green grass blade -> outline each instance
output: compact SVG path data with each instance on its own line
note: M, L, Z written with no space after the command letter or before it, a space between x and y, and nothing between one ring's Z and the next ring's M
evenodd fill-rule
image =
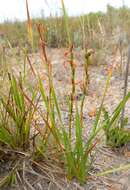
M66 31L68 40L68 45L72 44L71 43L71 40L69 28L68 17L65 6L64 1L65 0L61 0L62 7L64 19Z
M107 79L106 84L104 91L103 96L99 110L96 116L95 122L94 123L93 130L94 132L97 128L100 118L103 107L104 100L108 89L110 83L111 75L112 74L110 71Z

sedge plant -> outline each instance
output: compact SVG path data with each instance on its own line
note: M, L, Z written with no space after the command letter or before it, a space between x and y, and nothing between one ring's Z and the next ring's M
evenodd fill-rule
M17 81L15 77L9 74L10 87L9 94L8 98L7 99L2 96L0 101L1 107L1 112L0 131L0 142L1 142L11 148L15 149L20 148L24 150L28 148L30 143L30 134L33 118L35 111L31 104L27 102L26 98L24 95L22 83L22 77L19 82ZM32 103L35 96L35 92L32 96Z

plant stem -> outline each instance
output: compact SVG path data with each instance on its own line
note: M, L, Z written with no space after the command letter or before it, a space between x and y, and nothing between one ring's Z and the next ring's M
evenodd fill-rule
M71 135L72 131L71 133L72 126L72 122L73 112L74 103L75 95L75 68L73 60L74 59L73 50L73 44L70 49L70 59L71 73L72 78L71 79L72 86L71 97L70 111L69 126L69 137L71 140Z
M130 45L129 43L128 52L128 56L126 68L125 78L124 85L124 92L123 99L124 99L127 93L128 81L129 65L130 63ZM123 109L122 108L121 121L121 126L123 126L124 117L125 109L125 105Z

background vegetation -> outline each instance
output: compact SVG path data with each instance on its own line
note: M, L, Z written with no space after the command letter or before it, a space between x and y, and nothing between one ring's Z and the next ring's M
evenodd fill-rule
M125 6L117 9L109 5L108 4L106 13L101 12L85 14L86 15L75 17L69 17L69 27L71 38L74 43L75 47L83 47L85 42L89 47L98 49L107 48L111 45L117 44L121 40L128 42L130 36L129 32L130 16L130 9ZM64 18L58 16L46 18L42 14L41 18L37 19L33 19L34 43L35 48L37 51L38 43L38 35L36 31L35 23L43 23L45 27L47 43L49 47L63 47L67 45L66 30L65 32ZM3 23L0 24L0 28L1 36L4 35L5 42L10 41L13 47L20 47L27 46L28 42L27 37L27 31L26 22L20 22L16 20L15 22L11 22L7 20Z

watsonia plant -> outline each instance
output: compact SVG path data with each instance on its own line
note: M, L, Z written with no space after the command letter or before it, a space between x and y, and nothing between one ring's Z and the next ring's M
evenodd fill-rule
M86 181L86 178L90 170L92 164L90 155L99 141L98 137L97 139L97 134L101 131L102 127L103 126L98 124L100 124L100 118L103 106L103 102L109 85L111 74L112 73L110 73L107 80L106 87L104 91L103 98L99 111L97 114L94 125L93 124L92 130L88 136L86 141L83 140L83 131L84 129L80 111L79 110L79 106L75 99L73 103L75 107L75 114L73 114L73 118L74 117L71 130L75 136L70 136L70 132L66 125L64 123L62 117L62 113L53 84L53 79L51 82L51 102L52 108L48 99L48 95L43 84L41 79L39 77L39 87L40 91L44 104L46 108L47 116L46 118L46 115L42 117L44 121L55 141L55 142L57 149L55 150L58 154L60 150L60 153L59 158L62 162L64 161L65 166L67 173L68 179L73 179L71 178L75 177L82 183ZM70 105L71 99L69 99L68 102L68 115L73 113L71 113Z
M75 71L73 67L73 54L72 50L73 46L70 46L71 48L69 52L70 54L70 65L72 68L71 76L72 74L72 91L70 97L67 102L68 106L68 113L69 117L68 128L64 123L62 117L62 113L58 99L54 88L52 76L50 72L47 73L48 78L49 92L48 94L39 76L39 87L40 91L46 110L45 112L48 113L42 116L43 120L51 135L55 141L55 150L58 155L60 160L64 162L67 173L68 179L75 177L82 183L86 181L86 178L90 170L91 166L91 154L99 140L100 139L96 138L102 127L99 127L99 122L102 110L103 103L110 80L111 76L110 72L108 78L106 85L106 87L104 91L103 98L101 105L91 132L86 142L83 139L83 123L81 115L82 108L79 112L79 106L75 99ZM49 64L48 63L45 44L44 37L39 37L42 45L42 51L45 63L45 64ZM66 25L68 27L67 18L65 10L64 2L62 1L63 8ZM41 29L38 28L40 36L41 36ZM72 131L76 135L72 137ZM68 42L72 42L69 40L68 38ZM67 32L69 31L67 27ZM60 150L60 155L58 154ZM73 113L73 118L72 116Z

